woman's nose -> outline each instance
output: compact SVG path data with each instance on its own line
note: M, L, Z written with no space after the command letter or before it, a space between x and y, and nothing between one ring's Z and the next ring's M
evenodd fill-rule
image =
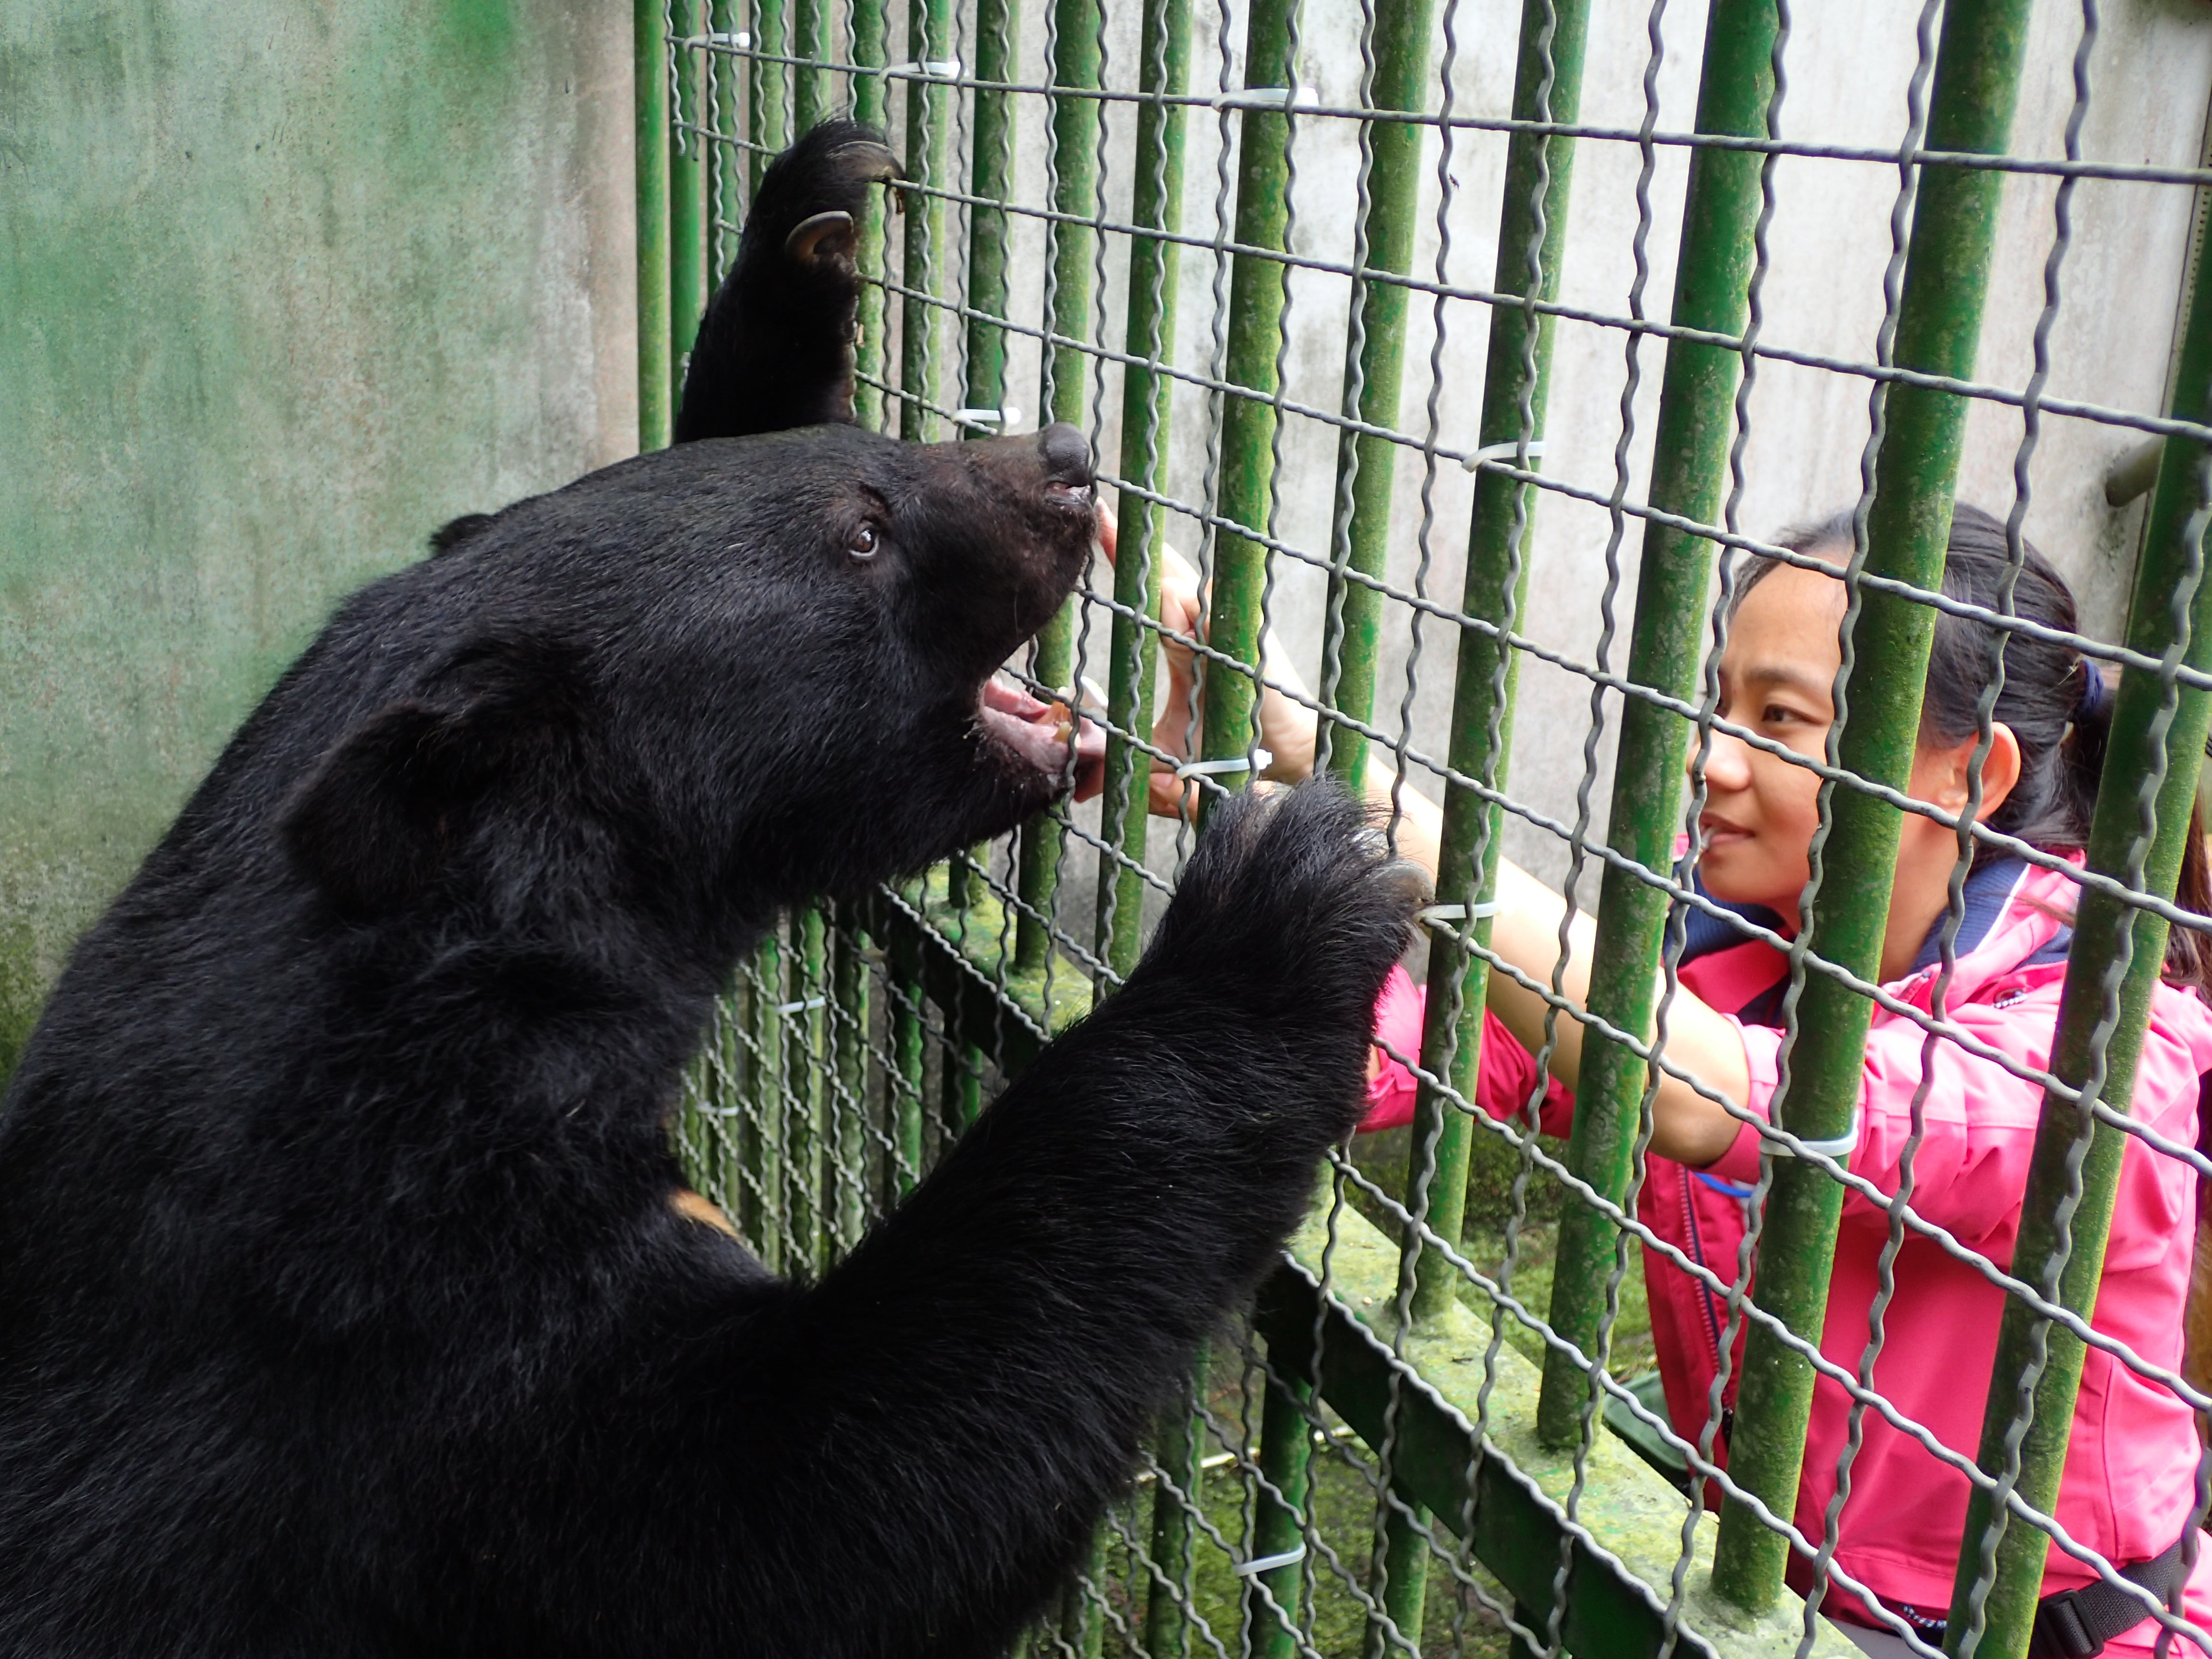
M1747 787L1749 780L1749 748L1739 738L1718 730L1712 732L1703 769L1708 793L1735 793ZM1697 766L1697 750L1693 746L1687 764L1694 780Z

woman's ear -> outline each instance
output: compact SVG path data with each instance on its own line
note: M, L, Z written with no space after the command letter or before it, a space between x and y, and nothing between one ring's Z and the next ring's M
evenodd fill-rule
M1982 791L1978 821L1986 823L2003 804L2019 781L2021 768L2021 747L2012 729L2003 722L1992 722L1989 751L1982 765ZM1968 799L1967 777L1978 739L1969 738L1944 753L1948 764L1942 799L1938 803L1954 811L1963 811Z

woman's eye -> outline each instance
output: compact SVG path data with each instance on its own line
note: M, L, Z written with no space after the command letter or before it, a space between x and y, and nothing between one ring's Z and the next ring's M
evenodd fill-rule
M848 552L855 560L866 560L872 558L878 550L878 540L877 533L872 526L863 524L854 532L848 542Z

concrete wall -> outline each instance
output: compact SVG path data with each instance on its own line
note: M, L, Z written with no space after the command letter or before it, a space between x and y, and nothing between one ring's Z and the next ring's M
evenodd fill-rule
M131 872L234 728L343 592L412 557L444 519L559 484L635 447L629 7L598 0L21 0L0 10L0 1076L6 1073L72 939Z

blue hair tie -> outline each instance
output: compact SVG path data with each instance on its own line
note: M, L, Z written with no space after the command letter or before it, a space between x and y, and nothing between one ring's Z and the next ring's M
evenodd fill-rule
M2100 671L2094 661L2085 657L2081 660L2085 684L2071 715L2072 723L2078 726L2094 722L2103 714L2109 698L2109 688Z

